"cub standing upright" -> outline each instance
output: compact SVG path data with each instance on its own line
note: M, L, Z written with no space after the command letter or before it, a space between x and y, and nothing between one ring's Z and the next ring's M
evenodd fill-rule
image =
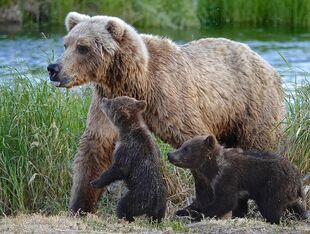
M166 189L164 185L163 178L160 172L160 154L158 146L155 143L142 118L142 114L147 104L143 101L138 101L132 98L126 97L118 97L113 99L102 98L102 109L119 130L119 140L117 143L113 154L114 162L110 168L101 175L98 179L91 182L92 187L99 188L106 186L117 180L124 180L129 190L125 196L121 198L117 206L117 218L124 218L129 221L134 221L134 217L145 214L153 221L161 222L165 215L166 205Z

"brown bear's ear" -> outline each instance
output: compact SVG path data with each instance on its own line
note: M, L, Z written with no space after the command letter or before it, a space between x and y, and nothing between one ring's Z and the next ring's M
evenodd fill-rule
M215 144L215 137L211 135L207 137L204 141L205 145L210 149L214 148Z
M142 100L141 101L137 101L135 104L135 105L140 111L144 111L146 107L147 104L146 101Z
M79 23L86 20L90 19L91 18L87 15L82 14L75 12L72 12L68 13L68 14L65 19L65 25L68 32L72 30L72 28L76 26Z
M115 40L120 40L122 37L124 33L124 27L121 25L122 24L114 20L111 20L107 22L106 27L107 30L112 36Z

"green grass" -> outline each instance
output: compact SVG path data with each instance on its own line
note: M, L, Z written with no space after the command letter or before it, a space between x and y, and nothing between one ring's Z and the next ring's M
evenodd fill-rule
M306 81L302 86L297 86L292 90L287 92L286 101L288 113L286 120L285 120L287 128L286 129L287 143L289 147L289 151L288 156L299 168L304 174L310 171L310 83Z
M86 114L90 103L90 98L88 94L84 99L81 96L68 91L64 91L53 88L45 81L41 81L37 83L33 82L34 77L27 77L23 75L15 75L14 83L9 85L0 85L0 203L0 214L6 213L10 214L20 211L24 212L43 211L48 213L58 211L65 208L68 202L69 190L71 182L70 169L71 161L75 153L79 138L84 128L86 118Z
M15 0L0 0L0 7L6 6L4 7L6 7L10 5L11 4L15 4L18 2Z
M244 24L244 23L252 25L284 25L293 27L298 26L298 27L303 26L305 27L310 25L310 1L306 0L229 0L199 0L197 11L197 13L202 25L217 25L229 23L230 24Z
M39 18L52 24L63 25L64 18L68 12L73 11L83 12L92 15L104 14L117 16L138 27L165 27L176 28L203 27L207 25L240 24L259 25L275 25L273 26L283 25L291 27L306 27L310 26L310 0L207 0L177 0L173 1L159 0L131 0L127 1L123 0L68 0L64 1L58 0L50 1L46 0L36 1L41 3L39 12L35 7L31 10L31 5L27 5L27 8L23 7L22 1L10 0L0 0L0 6L6 6L12 3L19 2L21 11L23 15L24 23L29 24L38 23L34 20Z
M77 11L92 15L104 14L118 16L130 23L140 27L165 27L176 28L199 27L199 22L195 10L194 2L185 0L172 1L158 0L151 1L147 0L141 0L137 1L133 0L126 1L122 0L104 0L100 1L94 0L72 0L62 1L56 0L51 2L50 10L48 14L50 15L49 19L49 23L63 25L64 19L68 12L73 11Z
M85 122L91 96L91 88L87 87L82 89L72 90L62 90L54 88L47 82L40 79L45 73L33 75L22 75L15 72L13 82L5 84L0 84L0 208L0 214L15 214L19 212L28 213L32 212L55 213L67 210L68 198L71 185L71 163L77 148L78 141L85 127ZM288 112L286 134L289 140L289 157L298 167L304 173L310 170L309 154L310 150L310 107L309 103L310 93L310 84L306 83L301 87L296 87L292 92L288 92L286 98ZM163 157L163 171L171 177L167 183L172 191L177 191L178 196L170 198L170 207L183 202L182 207L185 203L185 197L192 193L193 184L189 171L177 169L168 163L165 154L170 150L170 146L158 141ZM105 207L104 212L114 212L115 198L113 192L102 199L101 206ZM183 229L176 222L174 229ZM40 81L34 82L34 78Z

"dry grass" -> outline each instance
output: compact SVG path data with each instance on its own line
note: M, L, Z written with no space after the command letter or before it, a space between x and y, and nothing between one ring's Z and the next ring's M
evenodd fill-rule
M188 233L310 233L310 226L304 223L293 222L283 225L271 225L259 220L239 219L216 220L214 219L204 220L203 222L191 224L187 222L181 222L177 220L165 220L161 225L154 225L148 224L144 219L139 219L135 222L130 224L122 220L118 220L113 216L106 217L106 216L89 215L83 218L68 217L66 214L55 216L44 216L39 214L27 215L22 215L22 214L15 217L5 217L0 220L0 233L173 233L177 232Z

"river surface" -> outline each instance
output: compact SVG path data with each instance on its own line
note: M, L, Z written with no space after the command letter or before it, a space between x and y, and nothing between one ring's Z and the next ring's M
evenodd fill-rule
M168 37L180 44L193 40L205 37L223 37L242 42L248 45L279 71L283 78L284 84L286 87L296 83L299 84L308 79L308 72L310 72L310 33L307 29L292 30L284 27L280 28L264 28L234 27L223 27L211 28L203 30L188 30L154 29L137 29L142 33L150 33ZM14 73L29 74L36 73L41 75L49 61L56 59L63 51L63 37L66 33L63 27L53 27L33 28L29 29L25 28L15 28L12 26L1 25L0 30L0 84L14 79Z

